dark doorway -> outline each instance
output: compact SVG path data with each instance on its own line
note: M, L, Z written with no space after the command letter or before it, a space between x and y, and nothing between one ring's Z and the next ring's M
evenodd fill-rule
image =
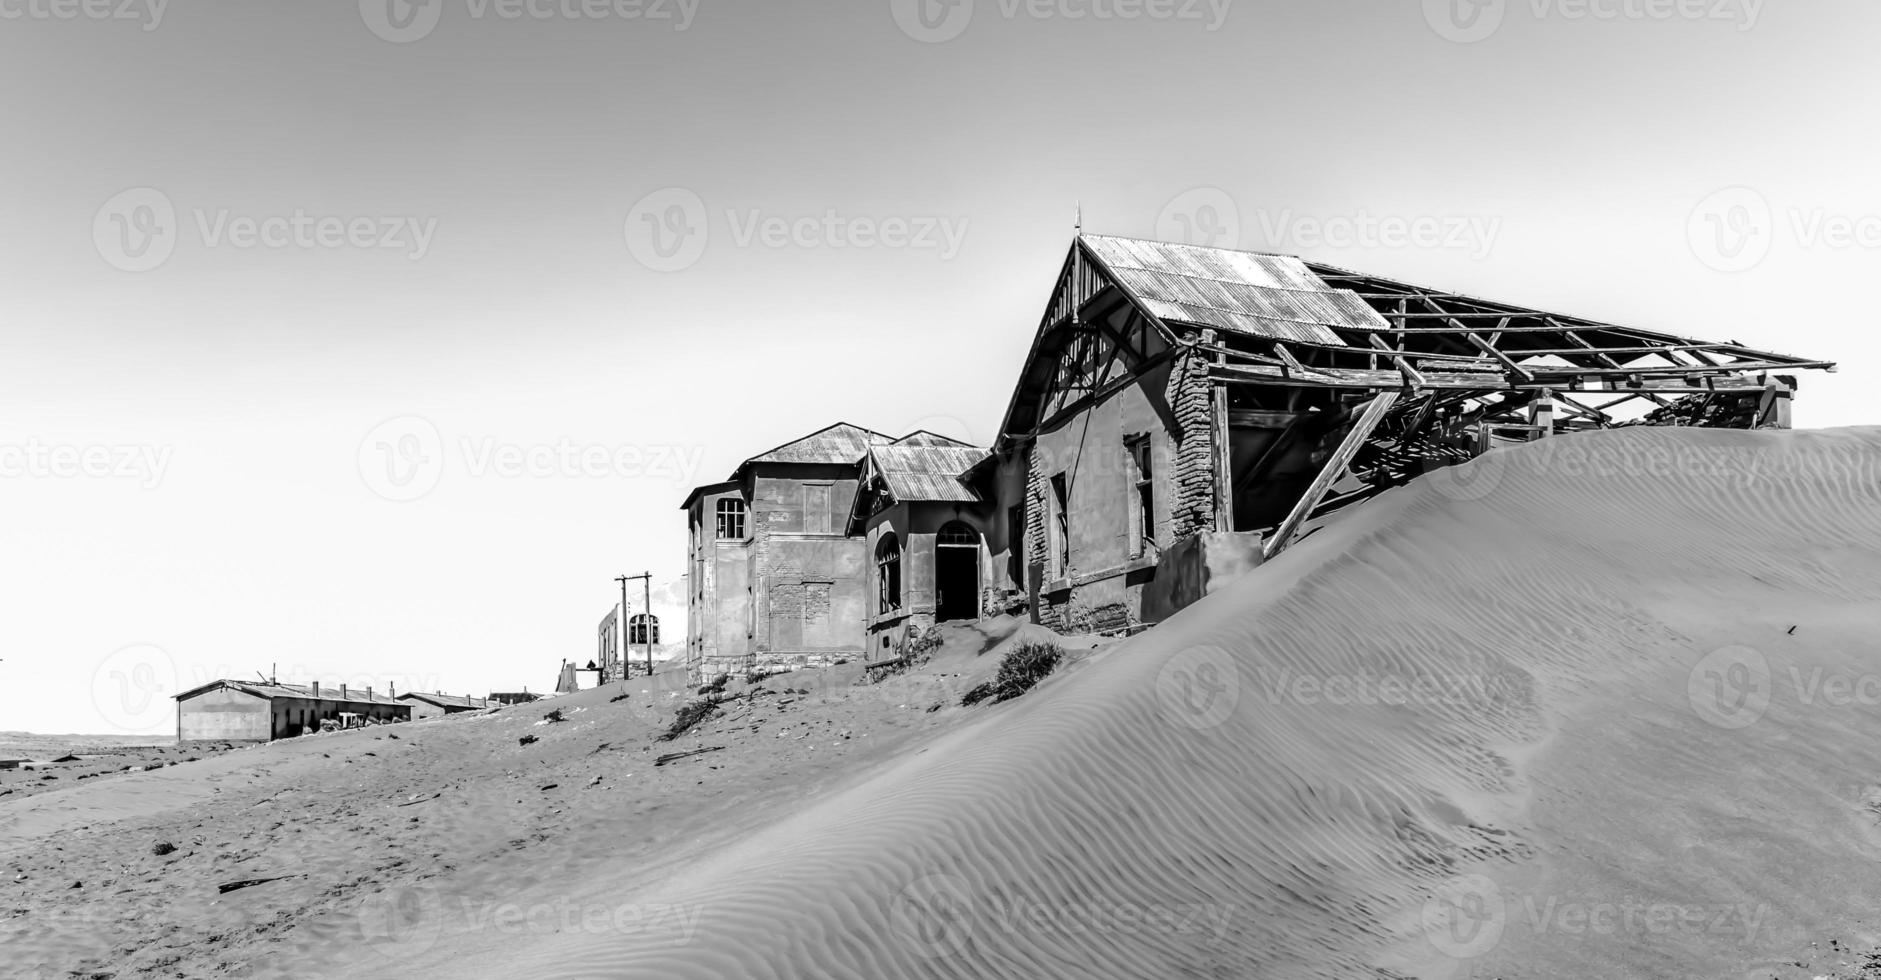
M979 615L979 571L980 541L978 533L960 521L945 524L937 534L935 556L936 620L978 619Z

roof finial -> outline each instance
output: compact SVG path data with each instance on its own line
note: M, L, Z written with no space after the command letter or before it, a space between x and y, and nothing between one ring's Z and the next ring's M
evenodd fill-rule
M1076 202L1076 214L1074 226L1074 235L1078 237L1082 236L1082 217L1081 200Z

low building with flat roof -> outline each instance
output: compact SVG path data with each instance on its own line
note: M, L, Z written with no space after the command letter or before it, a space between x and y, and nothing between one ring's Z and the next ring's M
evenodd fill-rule
M412 721L452 714L485 709L497 705L489 699L439 693L410 692L398 696L398 700L410 704Z
M328 720L344 726L408 721L412 716L412 705L397 699L391 689L376 692L370 687L303 685L223 679L214 681L178 694L178 741L266 741L319 731Z

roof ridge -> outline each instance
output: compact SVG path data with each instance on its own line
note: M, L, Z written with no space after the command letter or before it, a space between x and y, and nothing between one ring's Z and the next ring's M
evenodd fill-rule
M1165 246L1173 246L1263 256L1294 258L1304 262L1308 260L1296 253L1255 251L1251 249L1210 245L1199 245L1193 243L1141 237L1084 233L1076 237L1080 239L1106 239L1116 241L1140 242L1146 244Z

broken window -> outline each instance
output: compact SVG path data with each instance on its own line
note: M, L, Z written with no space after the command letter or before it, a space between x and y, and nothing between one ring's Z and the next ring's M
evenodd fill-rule
M878 612L885 615L899 608L901 604L901 549L896 535L891 531L882 536L876 550L876 561L879 596Z
M1026 549L1025 545L1026 527L1025 507L1022 502L1011 506L1007 510L1006 534L1008 558L1008 574L1017 589L1023 592L1027 588L1025 574Z
M717 538L722 539L741 540L745 537L746 509L744 501L736 498L725 498L718 501L716 507L717 529Z
M1059 473L1050 478L1052 496L1055 537L1053 554L1055 577L1063 577L1069 574L1070 564L1069 520L1067 474Z
M1134 534L1132 545L1132 557L1140 557L1154 552L1157 547L1154 539L1155 521L1152 444L1147 434L1126 440L1125 446L1128 457L1132 482L1132 522Z

